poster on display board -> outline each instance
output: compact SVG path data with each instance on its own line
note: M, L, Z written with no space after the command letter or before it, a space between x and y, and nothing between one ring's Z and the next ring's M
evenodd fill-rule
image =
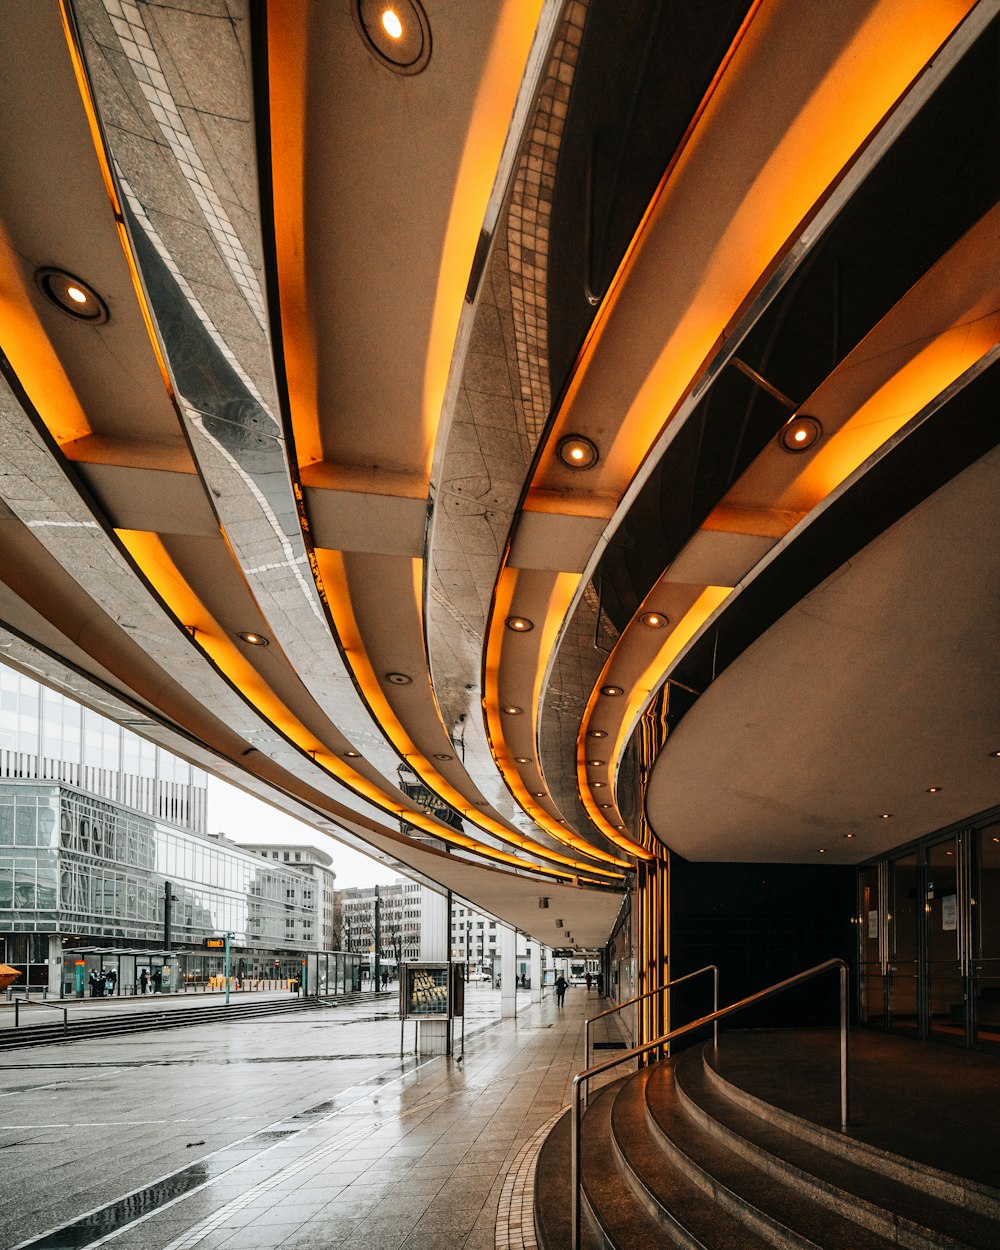
M464 1015L464 994L463 965L444 961L438 962L407 963L402 965L400 980L400 1015L402 1020L447 1019Z

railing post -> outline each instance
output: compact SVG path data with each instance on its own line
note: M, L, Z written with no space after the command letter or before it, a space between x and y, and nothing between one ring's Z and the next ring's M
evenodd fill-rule
M848 972L846 964L842 963L839 970L840 978L840 1100L841 1114L841 1129L846 1128L849 1122L848 1093Z
M589 1036L590 1026L590 1019L586 1018L584 1024L584 1048L585 1052L584 1057L584 1071L590 1068L590 1040ZM585 1092L585 1096L589 1094L589 1089Z
M718 1014L719 1006L719 969L717 965L713 965L713 1011ZM718 1051L718 1031L719 1027L717 1014L713 1022L713 1039L714 1049Z
M15 1028L19 1028L19 1011L20 1003L19 999L15 998L14 1002L15 1008Z
M64 1018L63 1022L64 1030L64 1034L68 1034L68 1009L64 1007L62 1010Z
M580 1250L581 1196L581 1087L582 1083L579 1076L573 1080L573 1102L571 1126L571 1167L572 1179L571 1202L571 1250Z

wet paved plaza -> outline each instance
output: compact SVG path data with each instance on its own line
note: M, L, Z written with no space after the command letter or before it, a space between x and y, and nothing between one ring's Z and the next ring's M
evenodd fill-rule
M0 1053L0 1156L4 1181L0 1198L0 1250L110 1246L123 1250L365 1246L366 1250L494 1250L499 1196L508 1171L530 1136L568 1101L571 1078L581 1065L583 1018L607 1004L573 989L560 1013L551 995L539 1005L520 995L517 1020L499 1020L499 994L477 986L468 996L465 1060L413 1056L413 1024L406 1025L406 1056L400 1060L400 1027L394 999L293 1012L288 1015Z

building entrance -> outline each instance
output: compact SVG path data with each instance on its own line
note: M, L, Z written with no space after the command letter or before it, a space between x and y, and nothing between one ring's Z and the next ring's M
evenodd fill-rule
M862 1024L949 1044L1000 1050L1000 819L992 812L987 819L927 837L915 846L862 867L859 872L858 928L859 940L859 1019Z

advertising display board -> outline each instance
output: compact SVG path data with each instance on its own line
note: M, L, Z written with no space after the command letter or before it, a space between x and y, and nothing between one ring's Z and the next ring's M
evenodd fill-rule
M438 962L405 963L400 966L400 1018L401 1026L400 1055L404 1050L403 1032L406 1021L413 1021L418 1028L421 1021L444 1021L447 1025L447 1054L451 1055L453 1047L453 1020L462 1018L462 1048L464 1054L464 1001L465 995L464 964L442 961Z
M402 1019L450 1019L452 1014L451 1007L449 963L410 963L403 965L403 974L400 979L401 1015Z

